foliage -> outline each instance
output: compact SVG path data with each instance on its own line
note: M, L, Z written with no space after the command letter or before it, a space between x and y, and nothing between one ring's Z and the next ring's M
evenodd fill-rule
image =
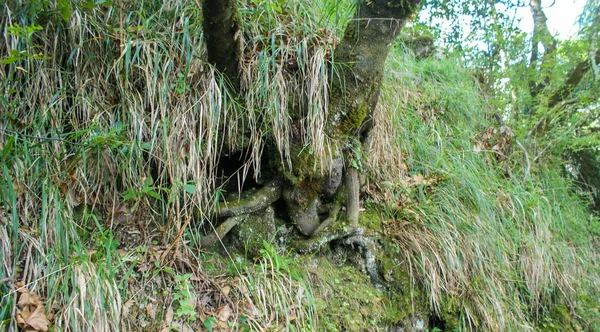
M240 1L243 30L242 99L232 96L218 74L205 61L200 12L196 1L35 1L9 1L0 16L5 32L0 39L0 257L0 329L16 329L16 282L21 280L29 292L40 295L54 327L63 330L143 328L136 323L152 319L168 321L167 326L148 326L155 330L170 326L174 319L193 321L194 327L308 330L315 326L336 329L347 316L368 328L390 324L408 314L407 296L382 294L351 268L329 269L319 286L326 303L313 298L314 275L305 273L306 264L266 241L257 262L240 264L231 257L232 275L225 275L216 259L193 248L200 229L210 227L210 216L224 190L220 182L260 175L264 150L274 147L270 159L282 169L291 169L295 148L312 152L305 169L311 172L331 158L325 124L330 78L338 74L331 57L343 27L351 19L356 1ZM558 108L547 103L575 66L590 57L594 1L589 0L580 39L560 42L552 61L541 64L529 75L529 36L510 23L511 17L488 2L439 2L441 17L452 18L459 13L473 24L471 33L414 27L413 31L444 38L451 55L445 61L418 61L393 50L378 109L375 135L368 151L357 146L351 152L353 165L369 173L375 188L372 199L380 201L389 217L384 226L413 281L418 279L438 316L447 307L454 309L464 327L517 330L536 327L562 328L580 314L592 324L597 295L599 222L585 210L592 192L577 188L584 153L598 165L598 79L587 73ZM218 161L225 153L244 151L243 167L229 179L219 179ZM483 66L489 93L483 95L470 75ZM529 77L549 81L540 97L530 95ZM166 300L156 303L136 296L147 291ZM359 299L354 288L337 287L349 280L366 292ZM302 135L302 146L290 147L289 136ZM462 56L473 70L462 69L454 55ZM505 123L492 126L490 120L496 112ZM342 305L337 311L327 311L331 303ZM509 8L515 3L507 1L500 4ZM380 316L363 320L376 311Z

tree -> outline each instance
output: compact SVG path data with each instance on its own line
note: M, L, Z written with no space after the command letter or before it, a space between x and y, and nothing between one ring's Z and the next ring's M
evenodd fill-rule
M371 114L377 103L385 61L391 46L403 27L419 7L420 0L372 1L361 1L357 7L355 16L346 28L344 36L335 49L332 61L332 70L337 75L330 80L329 101L322 111L326 113L326 128L329 135L324 142L324 150L329 151L328 160L335 166L327 167L322 160L312 158L303 148L302 135L291 135L292 152L297 162L292 163L291 176L284 177L283 184L277 180L271 181L267 187L272 189L257 194L245 207L255 206L249 209L243 208L236 212L218 213L222 216L233 216L263 208L278 198L280 186L291 219L303 234L312 235L320 225L319 212L323 199L330 201L335 194L341 195L340 185L342 176L346 178L348 216L354 226L358 227L359 195L359 165L353 161L353 153L368 136L372 125ZM240 98L244 98L243 91L237 91L240 85L237 64L241 58L240 45L241 31L236 17L237 1L203 1L204 27L209 61L224 75ZM224 235L237 222L231 222L218 229L219 235ZM307 172L306 162L316 162L314 169L326 170L322 172ZM335 219L339 205L331 204L329 211L330 218ZM342 173L342 157L346 166ZM283 177L278 173L274 178Z

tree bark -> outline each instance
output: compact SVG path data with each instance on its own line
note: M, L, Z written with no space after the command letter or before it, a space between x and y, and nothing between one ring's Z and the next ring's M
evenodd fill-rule
M592 31L590 35L590 47L589 56L591 60L591 64L594 74L595 80L600 81L600 69L598 65L599 63L594 55L598 52L597 42L600 22L600 5L595 10L595 17L592 26Z
M327 127L332 138L338 139L349 134L355 136L365 120L369 117L377 102L385 61L390 49L407 20L414 14L421 0L373 0L369 1L363 0L360 4L354 19L348 24L343 38L334 51L334 75L330 92L330 101Z
M390 49L408 19L413 15L421 0L372 0L361 2L353 21L348 24L343 38L334 53L334 76L332 80L327 128L332 138L344 141L348 137L359 138L362 129L372 127L363 125L370 117L378 101L382 77L386 59ZM359 205L359 190L358 171L347 163L346 186L348 191L347 204L347 215L353 226L358 227Z
M386 58L393 43L408 19L413 15L421 0L362 0L353 21L348 24L343 39L337 47L333 56L335 76L331 81L329 111L326 127L331 139L341 146L348 146L349 137L360 137L361 132L368 131L372 126L366 125L377 102ZM231 81L234 89L239 91L240 77L238 65L241 54L238 38L240 31L236 0L204 0L202 4L204 19L204 30L208 53L208 60ZM319 216L317 212L325 195L323 187L323 176L316 174L302 174L300 182L292 184L282 192L290 217L302 233L310 236L319 226ZM355 226L358 220L359 185L357 169L347 169L349 174L347 185L351 194L348 199L348 212ZM221 211L221 215L234 216L240 211L230 209ZM338 151L341 156L343 151Z
M529 81L530 93L533 97L538 95L549 82L549 75L545 75L536 79L535 75L538 71L539 45L541 44L544 48L544 54L542 60L542 66L552 56L556 49L556 42L549 30L547 24L547 18L542 9L542 0L530 0L530 7L534 23L534 27L532 39L532 47L530 59L529 70L532 76Z
M203 22L203 27L208 55L208 61L229 80L234 91L239 91L240 85L240 78L238 65L241 54L241 41L240 37L241 31L239 17L236 0L202 0Z
M560 88L550 95L548 105L551 108L557 105L570 95L580 82L584 75L591 69L590 62L595 61L595 63L600 63L600 50L597 50L595 56L591 59L587 59L579 63L576 67L571 70L567 76L567 78Z
M359 210L360 209L359 202L359 191L359 174L358 170L352 167L348 167L346 177L346 185L348 193L347 202L347 206L346 206L348 218L354 228L358 228Z

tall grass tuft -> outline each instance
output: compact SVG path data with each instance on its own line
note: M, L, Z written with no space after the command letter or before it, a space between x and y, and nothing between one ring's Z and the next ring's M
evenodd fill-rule
M508 126L491 132L493 125L485 118L491 113L468 71L457 67L454 59L418 62L411 58L396 54L389 63L380 105L375 115L377 122L370 150L370 166L374 183L379 185L379 199L391 200L389 214L394 219L385 226L408 258L407 269L412 270L429 295L431 307L442 317L448 312L459 312L462 318L458 327L472 329L509 330L533 329L542 317L548 317L557 306L564 306L576 310L579 296L597 296L596 286L600 280L598 256L593 247L593 235L590 231L590 218L585 207L587 202L578 195L575 188L557 167L533 164L530 178L526 171L526 162ZM483 143L490 131L499 144L487 149Z

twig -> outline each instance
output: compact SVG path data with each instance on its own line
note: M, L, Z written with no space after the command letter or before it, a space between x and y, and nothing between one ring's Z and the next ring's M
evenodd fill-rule
M0 131L10 134L14 134L25 137L38 140L45 141L57 141L77 146L87 147L88 145L69 141L56 137L42 137L36 136L20 133L16 131L5 129L0 128Z

